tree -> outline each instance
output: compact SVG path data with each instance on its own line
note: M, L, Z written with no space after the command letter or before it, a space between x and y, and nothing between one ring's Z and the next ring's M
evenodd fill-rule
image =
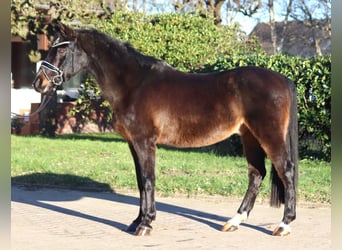
M316 49L316 55L322 55L321 47L320 45L321 41L331 37L331 0L313 1L315 0L288 0L280 2L272 0L264 0L262 8L260 9L261 13L268 14L269 19L268 21L272 45L273 53L283 53L284 41L287 39L291 39L286 35L290 24L290 19L293 19L300 23L305 24L306 27L310 29L311 34L308 38L307 33L305 33L305 37L299 32L296 36L297 38L302 36L303 41L307 42L310 41Z
M242 14L246 16L251 17L258 12L262 5L261 0L233 0L234 4L235 3L237 11L242 13Z
M284 16L284 24L283 28L277 49L278 52L282 52L283 50L284 40L286 32L288 27L288 23L289 17L292 12L292 10L293 0L289 0L288 3L284 3L286 4L286 10Z
M261 4L261 0L227 0L227 24L232 26L233 22L233 17L238 13L240 13L244 15L244 16L251 17L258 12L262 5Z
M283 47L285 35L287 30L289 17L292 12L292 10L293 0L283 1L282 9L283 8L285 8L285 13L283 14L280 8L277 12L279 16L284 16L282 31L278 38L278 34L276 30L276 9L274 5L274 1L272 0L267 0L264 5L267 6L269 18L270 33L271 37L273 52L273 54L277 53L281 53L283 51Z
M52 28L49 19L61 19L66 22L76 22L80 24L85 23L83 24L89 23L96 18L106 13L103 9L100 1L96 0L84 0L80 1L60 0L50 0L49 2L42 0L12 0L11 5L11 33L22 38L22 39L30 41L32 50L28 56L32 63L41 60L42 55L40 54L44 51L38 51L37 45L38 35L44 34L48 36L52 35ZM55 135L56 125L56 115L57 97L56 92L54 92L51 99L50 98L45 108L41 111L39 116L40 120L40 125L39 129L41 134L50 137Z
M220 24L222 21L221 14L221 10L222 6L225 1L226 0L177 0L174 2L175 12L194 11L203 16L205 16L210 15L215 17L215 24Z
M222 10L225 5L227 14L226 14L228 26L233 23L233 18L234 14L239 12L246 16L250 17L256 13L261 6L261 0L175 0L173 4L176 12L180 12L193 11L203 16L207 16L209 15L215 17L215 24L220 25L222 22Z
M331 0L322 0L318 1L306 0L296 0L294 4L294 10L291 15L292 18L302 21L305 25L311 29L311 36L312 42L315 46L317 55L322 55L322 53L320 45L321 39L318 33L323 32L322 34L327 33L330 38L331 36Z
M81 25L92 23L97 18L105 16L110 8L108 4L105 4L103 0L76 0L72 1L68 0L52 0L48 1L44 0L12 0L11 5L11 34L18 36L25 40L29 40L33 46L33 49L30 54L30 60L34 62L40 60L41 56L39 51L37 51L37 34L45 34L48 36L52 35L52 29L49 20L54 19L58 19L75 24ZM122 2L118 0L113 2Z
M271 33L271 37L273 48L273 53L274 55L277 51L277 35L275 29L275 16L274 9L273 0L268 0L269 16L269 21Z

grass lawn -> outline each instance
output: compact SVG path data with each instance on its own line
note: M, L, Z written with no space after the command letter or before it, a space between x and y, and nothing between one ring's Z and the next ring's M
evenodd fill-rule
M84 188L108 190L125 189L137 190L136 180L133 160L130 154L127 143L115 134L74 134L70 135L62 135L52 139L38 136L11 136L11 174L13 183L48 185L72 188ZM159 147L157 151L156 168L156 190L159 194L168 196L180 194L195 195L199 194L243 197L247 187L247 167L245 158L239 157L219 156L211 152L204 152L200 150L180 150L163 147ZM321 161L301 160L299 164L299 178L298 197L300 201L331 203L331 168L330 163ZM270 189L269 175L266 175L260 191L259 198L268 200ZM270 170L270 163L267 161L267 169Z

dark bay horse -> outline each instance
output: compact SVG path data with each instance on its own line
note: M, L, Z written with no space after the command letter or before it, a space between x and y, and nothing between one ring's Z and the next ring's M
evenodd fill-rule
M278 73L260 67L241 67L226 71L207 74L191 74L178 71L163 61L141 54L129 45L95 30L80 29L75 30L59 22L55 22L56 35L53 43L48 52L47 59L43 61L32 86L40 93L47 94L81 71L87 71L95 77L102 91L103 97L109 101L113 111L115 130L127 141L134 160L138 187L140 194L140 213L127 229L137 235L149 235L152 229L151 224L156 216L154 191L155 187L155 164L156 144L162 144L177 147L199 147L213 144L226 138L235 133L240 133L242 140L245 154L248 164L249 185L243 200L236 214L222 227L222 231L235 231L242 222L246 220L253 207L261 184L266 174L265 157L269 158L272 163L271 174L272 183L271 194L271 205L277 207L284 202L284 214L280 225L273 231L273 235L287 236L291 231L289 224L296 218L296 198L298 145L296 91L293 82Z

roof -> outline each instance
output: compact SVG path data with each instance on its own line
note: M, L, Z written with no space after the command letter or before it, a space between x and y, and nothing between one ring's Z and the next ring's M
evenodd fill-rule
M313 30L302 21L290 21L288 23L287 30L285 34L283 49L282 53L293 55L298 55L304 57L309 57L317 55L314 42L313 35ZM249 36L254 36L258 37L262 48L269 54L273 54L273 48L272 46L270 24L266 23L258 23L252 31ZM328 31L323 31L319 28L315 28L315 34L320 40L320 47L323 55L331 55L331 38ZM279 42L283 32L284 22L276 22L276 26L277 40ZM322 21L317 20L317 23L322 22Z

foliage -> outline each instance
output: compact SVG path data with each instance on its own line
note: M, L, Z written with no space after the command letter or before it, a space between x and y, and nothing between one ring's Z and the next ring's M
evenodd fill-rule
M91 23L96 21L99 17L98 12L104 8L102 7L99 0L82 0L82 8L80 8L80 1L60 0L51 0L47 1L43 0L11 0L11 33L31 42L33 50L31 52L29 56L30 60L34 62L41 60L41 52L36 50L37 48L37 34L46 34L49 38L52 34L52 28L49 20L54 19L59 19L65 22L76 22L80 24L85 23Z
M260 47L256 40L250 39L236 27L216 26L210 17L206 18L192 14L183 14L145 15L141 13L130 13L116 12L111 19L96 23L96 28L108 34L121 40L130 42L136 49L145 54L150 55L163 60L179 70L186 71L196 71L200 69L205 65L214 63L219 55L245 54L259 52Z
M110 122L112 119L112 113L109 102L105 100L101 97L101 91L98 87L94 78L90 76L84 82L79 90L79 97L76 101L77 105L69 112L68 116L74 116L78 124L75 125L76 132L80 132L85 123L90 122L96 123L99 127L100 131L105 131L108 126L110 127Z
M250 17L257 13L262 7L261 0L234 0L232 1L220 0L202 1L194 0L178 0L173 3L176 12L179 13L191 12L195 12L203 16L207 16L211 15L211 16L215 17L215 24L220 24L223 19L227 18L228 25L231 25L233 17L239 12L246 16ZM227 13L222 14L222 10L225 9Z
M11 133L13 133L13 134L17 133L19 134L21 129L24 124L23 119L24 118L19 115L15 114L11 115Z

